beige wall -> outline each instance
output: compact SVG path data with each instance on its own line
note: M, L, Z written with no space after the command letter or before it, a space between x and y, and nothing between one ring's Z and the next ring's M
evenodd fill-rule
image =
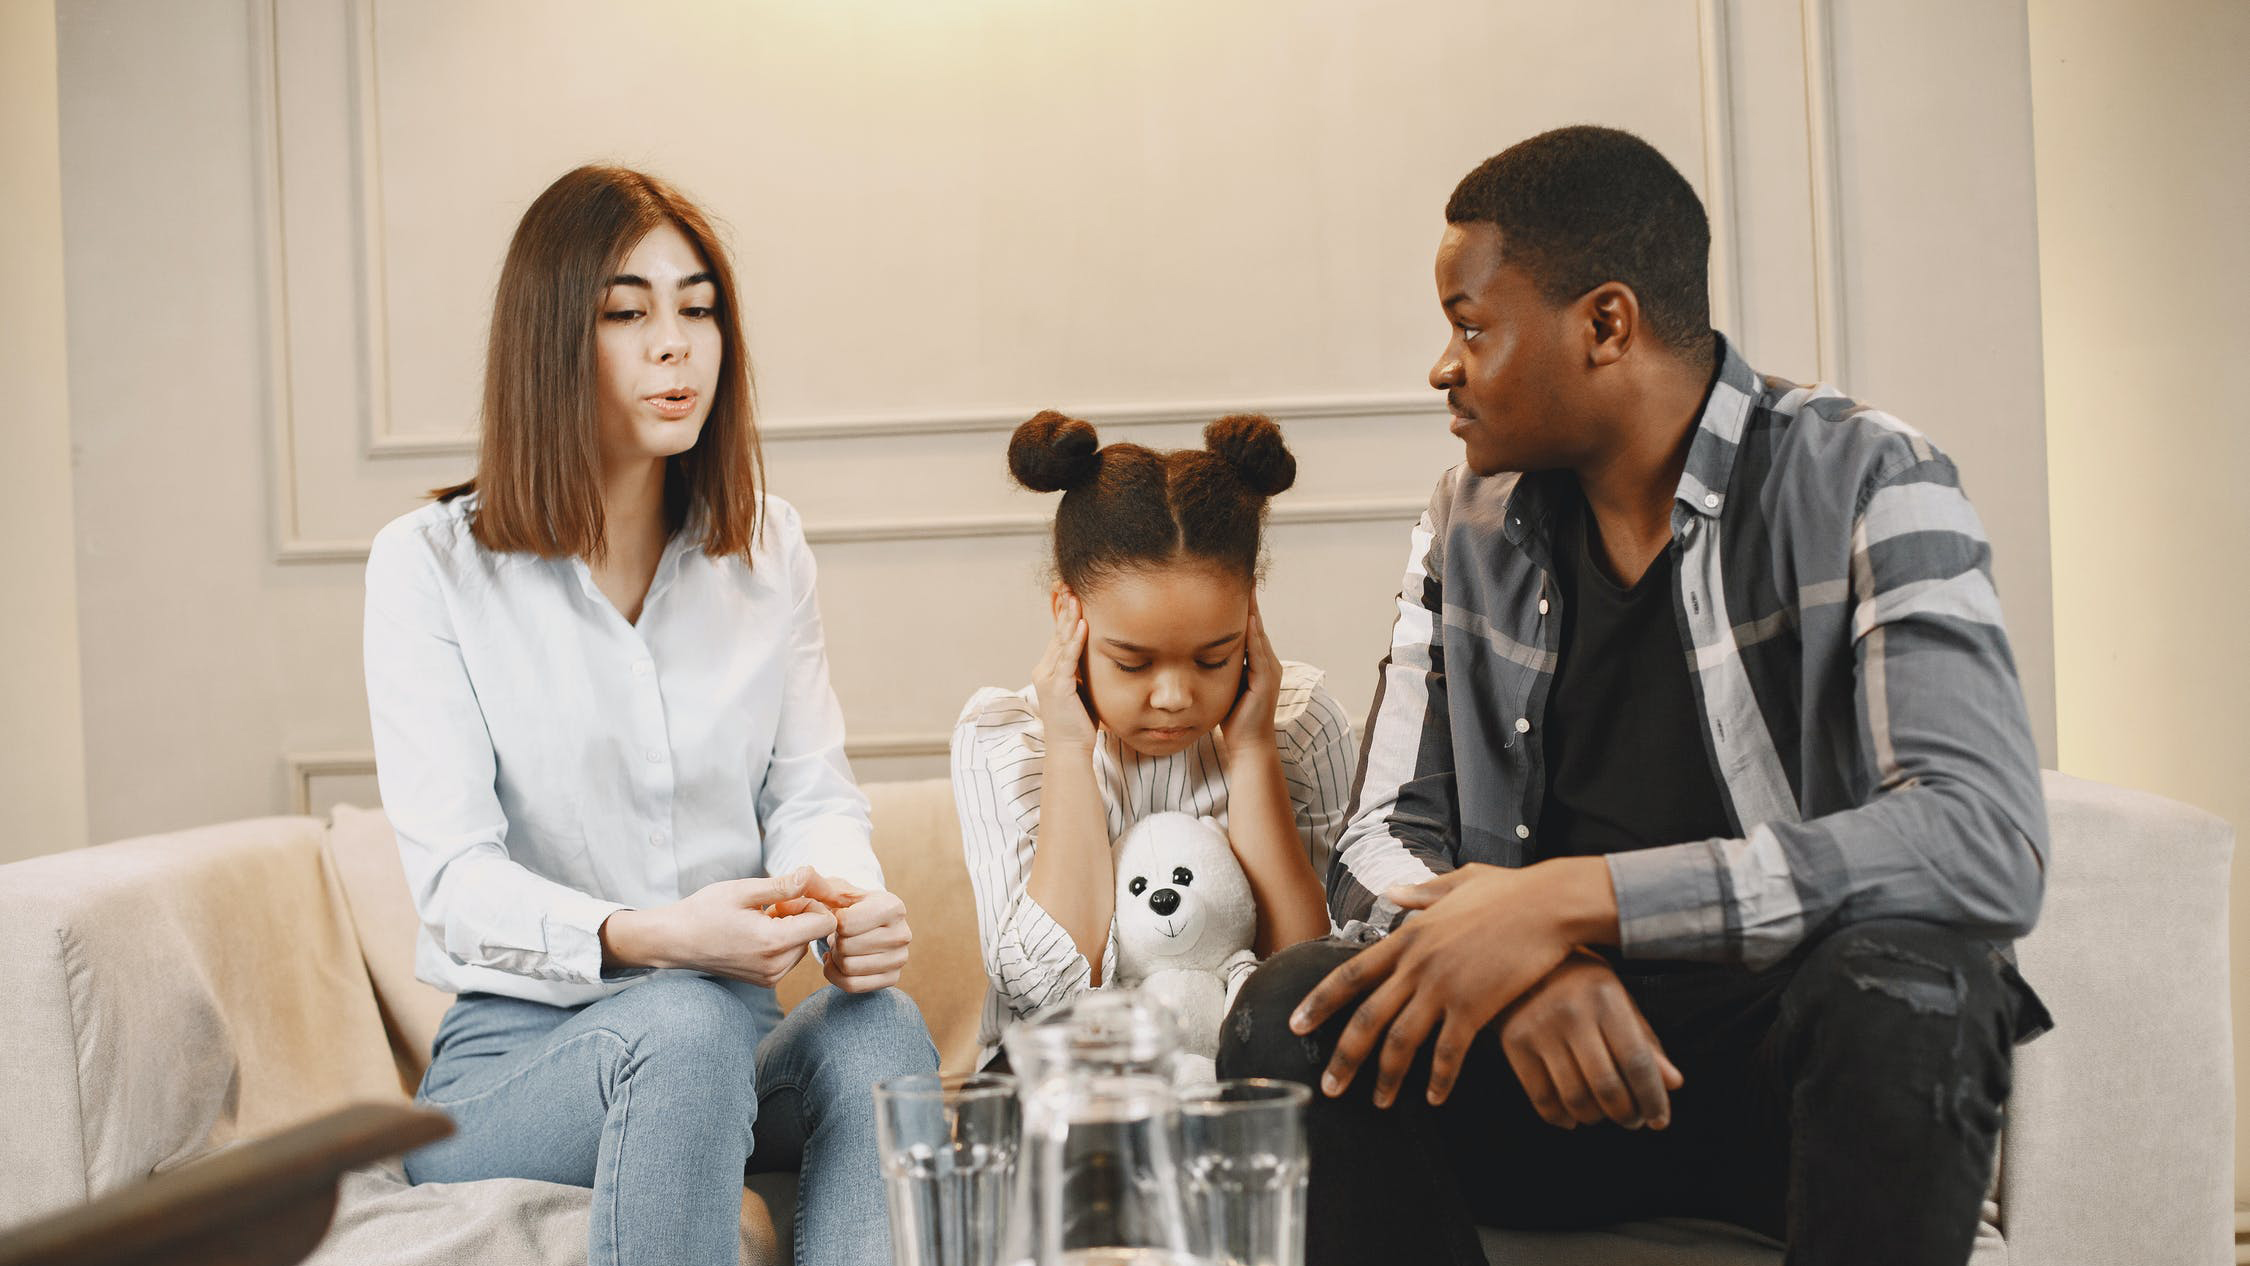
M72 462L68 384L55 18L51 0L0 0L0 252L0 269L9 297L0 310L0 467L7 472L5 495L0 495L0 541L6 542L6 618L0 620L0 797L0 862L81 845L87 838L86 785L73 521Z
M2238 380L2250 342L2250 75L2250 7L2233 0L2182 0L2124 7L2106 0L2034 0L2030 3L2053 522L2060 755L2065 771L2170 795L2226 817L2240 830L2250 822L2250 657L2243 648L2250 608L2241 540L2250 503L2250 397ZM2250 1050L2240 1031L2250 967L2243 866L2237 863L2235 976L2238 1056ZM2238 1184L2250 1173L2250 1151L2238 1150ZM2250 1143L2250 1130L2237 1125L2238 1149Z
M640 163L675 177L731 226L743 271L776 489L802 505L820 559L836 677L863 777L935 772L953 711L975 685L1022 679L1043 638L1036 580L1046 502L1008 488L999 459L1009 425L1045 405L1083 410L1121 437L1187 443L1198 420L1244 405L1280 415L1301 455L1302 483L1278 503L1267 611L1283 654L1326 665L1347 708L1365 708L1409 521L1455 450L1423 377L1443 332L1428 278L1444 194L1473 162L1534 130L1588 119L1637 129L1677 162L1719 211L1718 310L1760 368L1804 381L1826 374L1917 423L1957 455L1990 524L2037 733L2052 752L2051 639L2024 42L2020 10L1849 0L1796 5L1456 1L1012 6L887 0L514 4L76 0L61 10L63 156L80 482L81 598L93 831L103 838L370 794L358 656L359 561L375 528L462 470L488 288L514 215L553 173L591 157ZM1927 154L1929 119L1895 104L1906 81L1938 84L1935 110L1972 121L1942 157ZM612 81L620 65L665 65L662 81Z

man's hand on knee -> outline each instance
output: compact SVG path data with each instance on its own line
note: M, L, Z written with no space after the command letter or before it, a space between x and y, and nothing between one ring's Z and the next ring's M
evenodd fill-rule
M1670 1117L1669 1093L1684 1085L1684 1077L1664 1053L1656 1037L1608 964L1590 953L1574 953L1501 1016L1501 1045L1533 1106L1549 1124L1566 1129L1607 1119L1627 1128L1667 1128ZM1443 1100L1433 1081L1432 1102Z
M1309 993L1291 1018L1292 1031L1307 1035L1365 993L1338 1040L1320 1088L1331 1097L1345 1092L1364 1060L1380 1046L1373 1102L1389 1107L1420 1048L1436 1034L1428 1085L1431 1102L1443 1102L1477 1033L1549 973L1578 945L1615 941L1616 899L1601 859L1574 858L1515 869L1472 864L1428 882L1392 890L1385 898L1414 913L1391 934L1335 969Z

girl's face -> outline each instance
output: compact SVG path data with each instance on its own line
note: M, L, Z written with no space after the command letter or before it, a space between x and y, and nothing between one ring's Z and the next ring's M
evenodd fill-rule
M669 222L649 232L634 246L603 296L596 327L596 393L604 469L614 470L687 451L694 445L707 416L724 354L718 315L719 295L704 260L687 236Z
M1251 588L1247 580L1204 565L1190 563L1141 568L1110 577L1094 591L1078 595L1089 632L1081 674L1096 722L1136 751L1148 756L1170 755L1188 747L1223 721L1236 701L1243 683ZM1067 592L1057 585L1053 599L1059 609Z

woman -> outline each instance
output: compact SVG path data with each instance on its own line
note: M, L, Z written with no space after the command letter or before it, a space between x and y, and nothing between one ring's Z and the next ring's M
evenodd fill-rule
M813 563L793 508L765 495L732 270L703 213L664 183L625 169L585 166L556 180L523 215L502 268L491 326L478 473L381 532L368 562L365 661L380 786L421 921L417 975L460 996L444 1018L418 1099L450 1113L458 1133L406 1159L413 1182L519 1177L591 1186L590 1262L737 1262L744 1169L802 1166L796 1237L798 1263L862 1262L888 1242L868 1085L880 1077L937 1066L917 1009L894 988L911 933L871 851L868 803L850 778L816 610ZM826 987L783 1018L771 986L824 937Z
M1351 726L1315 668L1277 659L1259 618L1255 599L1266 501L1294 483L1295 463L1274 423L1255 414L1222 418L1205 429L1206 449L1159 453L1129 442L1100 447L1092 425L1048 411L1019 426L1008 451L1011 473L1032 491L1064 493L1054 521L1053 635L1029 687L980 690L965 706L952 741L953 778L990 986L982 1024L983 1062L993 1063L1003 1027L1111 980L1116 970L1112 845L1141 817L1169 810L1216 817L1224 825L1258 907L1256 950L1260 956L1329 931L1322 878L1347 808L1353 763Z

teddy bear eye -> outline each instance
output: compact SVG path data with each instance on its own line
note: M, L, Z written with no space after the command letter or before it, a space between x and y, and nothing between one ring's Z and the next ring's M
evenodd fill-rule
M1135 876L1128 885L1129 893L1134 896L1140 896L1147 888L1147 880L1143 877Z
M1185 867L1179 867L1174 870L1172 878L1174 884L1185 886L1192 884L1194 877L1191 870Z

